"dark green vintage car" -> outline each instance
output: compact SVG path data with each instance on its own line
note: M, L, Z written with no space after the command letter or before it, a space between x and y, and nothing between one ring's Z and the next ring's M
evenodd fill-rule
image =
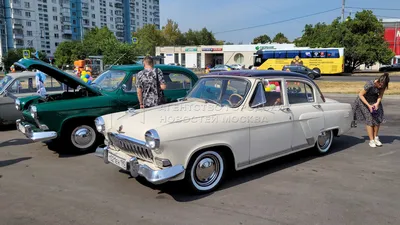
M21 59L16 64L26 69L37 69L63 84L65 90L61 93L49 95L45 97L41 97L37 95L16 99L15 103L18 110L22 111L23 119L16 121L17 129L33 141L39 141L54 140L62 146L75 151L84 152L92 151L105 140L102 134L98 133L95 127L94 119L102 115L117 112L124 111L130 108L139 108L135 84L136 74L143 69L143 65L120 65L114 66L100 75L89 85L77 77L68 74L42 61L31 59ZM167 87L164 91L167 101L172 102L176 101L180 98L184 97L191 88L197 81L197 76L190 70L181 67L164 65L156 65L155 67L160 68L163 72Z

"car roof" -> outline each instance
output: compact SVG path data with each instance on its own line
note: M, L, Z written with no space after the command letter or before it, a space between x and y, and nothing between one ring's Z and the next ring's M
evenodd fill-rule
M121 70L130 71L134 71L143 70L144 68L145 67L141 64L132 64L130 65L114 65L110 67L110 69ZM186 68L180 66L170 65L161 64L158 64L154 65L154 68L158 68L162 70L171 70L171 69L184 72L188 72L188 71L192 72L192 71Z
M11 77L14 78L24 77L31 76L35 76L36 74L36 72L30 71L24 71L20 72L15 72L7 73L6 75Z
M275 78L279 77L292 78L301 78L312 81L312 79L305 75L297 73L285 71L273 70L236 70L232 71L228 71L212 72L207 74L206 76L209 75L222 75L229 76L250 77L260 77Z

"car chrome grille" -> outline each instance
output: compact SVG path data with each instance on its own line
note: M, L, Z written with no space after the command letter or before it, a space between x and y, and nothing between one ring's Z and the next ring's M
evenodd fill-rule
M141 159L146 161L153 162L153 157L152 150L143 145L143 144L136 142L130 138L118 134L112 133L108 133L109 140L113 146L117 147L119 149L135 156Z

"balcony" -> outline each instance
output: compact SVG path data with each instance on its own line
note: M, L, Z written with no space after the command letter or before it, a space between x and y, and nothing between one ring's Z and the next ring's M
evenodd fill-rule
M122 9L123 8L123 4L118 2L116 3L115 4L115 8L121 8Z
M23 25L22 20L13 20L13 29L22 29L23 27Z
M17 9L23 9L22 5L19 3L13 3L11 0L10 7L10 8Z
M116 36L119 37L124 37L124 33L122 32L116 32Z
M118 30L123 30L124 28L124 26L122 25L117 25L116 28Z
M16 39L23 39L24 38L24 34L22 33L13 33L13 38Z
M115 0L116 3L121 3L122 5L123 1L124 0Z
M64 28L63 30L62 28L62 33L65 34L71 34L72 36L72 29L70 28Z

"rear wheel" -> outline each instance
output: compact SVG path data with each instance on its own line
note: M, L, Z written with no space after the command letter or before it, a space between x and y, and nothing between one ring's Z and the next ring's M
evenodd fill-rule
M334 136L332 130L327 130L329 131L324 131L319 134L315 147L318 153L321 154L325 154L329 151L333 141Z
M274 69L270 67L270 68L267 69L269 70L274 70Z
M320 74L321 72L322 71L318 68L316 67L314 68L313 69L313 70Z
M207 151L199 153L193 156L190 162L186 171L185 177L186 181L192 190L198 193L205 193L210 192L214 190L219 186L223 179L225 175L226 168L226 164L225 157L217 151Z
M85 153L94 151L99 144L103 140L101 135L95 129L94 124L87 123L71 122L65 127L65 131L62 138L64 144L70 148L75 152L80 153Z
M309 78L310 78L314 80L315 78L314 74L310 73L308 74Z

